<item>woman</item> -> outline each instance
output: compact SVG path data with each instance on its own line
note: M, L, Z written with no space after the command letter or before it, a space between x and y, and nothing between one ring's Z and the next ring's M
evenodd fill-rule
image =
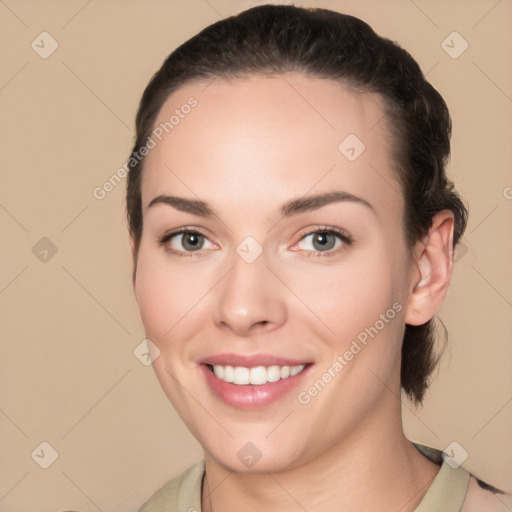
M127 210L134 262L133 285L160 384L185 423L204 448L205 458L171 481L147 501L140 511L172 510L223 511L235 510L442 511L502 510L506 495L471 476L457 461L409 441L402 431L400 389L420 406L436 362L432 319L445 298L452 271L454 248L464 232L468 213L445 173L451 127L447 106L409 54L358 19L330 11L286 6L258 6L208 27L171 53L145 90L137 116L137 138L132 155L127 194Z

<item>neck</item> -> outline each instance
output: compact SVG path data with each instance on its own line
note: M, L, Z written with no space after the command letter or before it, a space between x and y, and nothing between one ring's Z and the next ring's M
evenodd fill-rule
M252 511L281 512L297 506L305 510L347 512L355 510L378 510L382 512L410 512L414 511L439 471L439 466L431 462L418 451L404 435L400 415L395 414L391 422L374 411L373 419L367 418L346 436L314 459L292 469L274 473L234 473L225 469L212 457L205 452L206 472L202 492L202 512ZM382 409L389 411L389 402Z

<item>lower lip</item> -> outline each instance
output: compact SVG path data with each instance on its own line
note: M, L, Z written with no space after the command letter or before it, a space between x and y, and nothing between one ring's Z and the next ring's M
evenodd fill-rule
M299 374L271 383L260 385L240 385L226 382L216 377L208 365L201 364L200 368L203 373L210 388L216 396L230 406L249 410L264 407L277 401L298 386L304 377L305 374L309 372L312 364L307 365Z

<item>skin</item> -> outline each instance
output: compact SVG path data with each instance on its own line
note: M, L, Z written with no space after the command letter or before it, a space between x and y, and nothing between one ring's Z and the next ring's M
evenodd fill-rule
M453 213L444 210L435 216L429 234L413 248L406 247L402 221L404 201L393 167L391 140L380 95L356 94L334 82L293 73L271 78L257 76L231 81L217 79L211 83L189 83L172 94L161 109L155 125L165 121L193 95L199 104L147 155L142 183L144 218L134 289L146 334L161 351L153 366L164 391L205 452L206 477L203 483L203 510L279 511L303 508L318 511L414 511L440 468L421 455L402 434L400 391L400 350L405 324L420 325L431 319L445 298L452 271ZM247 355L265 353L309 361L315 364L301 386L271 405L250 411L230 407L213 395L199 370L198 359L225 352ZM305 406L297 401L297 393L308 388L346 351L359 333L376 322L396 301L404 307L326 387ZM280 206L293 198L341 190L367 200L373 210L355 202L339 202L277 221ZM312 237L303 237L325 225L345 230L354 239L351 244L338 243L329 256L313 254ZM207 219L160 203L147 209L150 200L162 194L208 201L218 214ZM178 236L165 244L185 254L178 257L157 242L166 232L186 226L206 235L202 250L186 252ZM353 163L338 150L338 146L349 133L357 134L367 148ZM235 250L246 236L252 236L264 250L253 263L246 263ZM263 455L253 467L247 468L236 455L250 441Z

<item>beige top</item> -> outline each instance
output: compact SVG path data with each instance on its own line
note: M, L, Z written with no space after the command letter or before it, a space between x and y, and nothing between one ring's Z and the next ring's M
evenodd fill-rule
M204 458L163 486L144 503L138 512L201 512L201 494L202 484L205 468ZM460 466L454 469L443 459L440 470L418 506L414 512L460 512L465 499L469 480L471 476L469 472ZM414 443L421 452L428 456L429 449Z

